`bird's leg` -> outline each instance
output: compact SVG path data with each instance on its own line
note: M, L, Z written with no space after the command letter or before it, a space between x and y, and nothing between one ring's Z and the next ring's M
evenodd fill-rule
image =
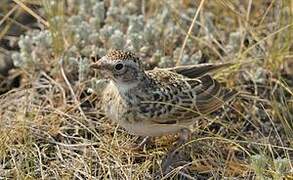
M138 147L142 147L141 148L145 145L146 145L151 141L151 137L147 136L145 137L144 137L142 141L138 144Z
M138 150L140 149L143 149L145 145L149 144L151 142L152 138L148 136L144 137L143 136L143 140L138 144L134 146L136 147L132 148Z
M189 129L185 128L183 129L181 129L179 133L179 136L175 145L175 148L177 148L173 150L175 150L182 145L186 143L190 138L191 134L191 131Z
M173 167L179 166L186 163L186 160L187 158L183 151L181 154L180 151L178 148L184 144L189 140L191 135L191 131L190 130L185 128L186 129L181 129L180 133L179 131L179 136L174 146L167 154L161 165L163 174L166 174L171 171Z

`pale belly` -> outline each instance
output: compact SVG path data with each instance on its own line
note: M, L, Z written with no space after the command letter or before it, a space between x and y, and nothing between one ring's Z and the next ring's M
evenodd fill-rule
M130 123L121 121L119 124L130 133L135 135L144 136L149 136L153 137L160 136L177 133L177 132L186 127L178 126L179 125L161 124L148 123L140 122L134 122Z

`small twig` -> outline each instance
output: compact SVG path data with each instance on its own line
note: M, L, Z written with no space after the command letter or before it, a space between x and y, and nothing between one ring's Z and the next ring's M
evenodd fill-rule
M43 177L45 177L43 167L44 166L42 162L42 155L40 149L38 145L34 143L33 145L34 145L37 151L39 160L39 164L41 177L42 180L46 178Z
M246 21L247 22L249 22L250 13L251 13L252 4L252 0L249 0L248 7L247 8Z
M68 87L73 98L75 102L78 106L78 108L82 117L86 120L87 120L87 118L80 105L80 104L70 83L68 80L64 71L63 64L63 58L61 58L60 66L61 72L62 75L64 80Z
M194 26L198 15L203 5L205 0L201 0L200 4L196 12L191 25L190 25L187 35L186 35L181 49L179 58L177 60L176 65L179 65L184 52L185 47L188 39L191 34L191 32Z
M12 13L16 10L18 10L16 9L20 6L17 5L13 7L0 21L0 27L5 21L6 20L7 20Z
M49 27L49 23L42 18L42 17L38 15L27 6L22 2L19 0L12 0L21 7L27 12L34 17L43 24L47 27Z
M253 49L257 46L269 39L278 34L282 32L283 31L288 30L286 29L292 28L293 24L292 22L291 24L289 24L285 26L280 28L276 31L273 32L267 36L262 39L261 39L256 43L246 49L246 50L240 55L244 57L247 54Z
M44 76L50 81L54 84L60 89L63 99L63 103L66 104L66 94L64 88L62 88L62 86L47 74L47 73L43 71L40 73Z
M259 25L262 25L265 19L269 13L273 6L275 2L275 0L272 0L270 3L270 4L263 15L262 19L260 20Z

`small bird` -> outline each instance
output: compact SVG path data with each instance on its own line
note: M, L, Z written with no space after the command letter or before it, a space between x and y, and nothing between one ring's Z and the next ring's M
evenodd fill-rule
M206 115L218 109L225 103L231 100L237 95L237 91L227 88L222 87L219 82L212 78L208 73L230 65L229 63L225 64L210 64L181 66L163 69L157 68L147 71L143 68L142 61L134 53L120 50L111 50L110 52L91 65L91 68L98 69L103 78L107 78L109 82L102 94L101 103L107 117L114 121L131 133L136 135L152 137L165 135L179 133L179 140L185 141L188 137L190 127L197 121Z

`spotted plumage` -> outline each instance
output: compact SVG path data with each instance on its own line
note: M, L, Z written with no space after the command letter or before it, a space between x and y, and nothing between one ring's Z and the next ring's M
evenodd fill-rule
M109 83L102 96L102 102L106 115L130 132L137 135L146 136L159 136L179 132L181 129L188 128L203 116L212 112L218 109L226 102L232 99L237 93L236 91L224 88L214 79L207 73L229 65L225 64L215 65L211 64L188 66L182 66L173 68L161 69L157 68L153 70L147 71L143 69L141 61L132 53L114 49L91 66L104 72L104 77L110 79Z

